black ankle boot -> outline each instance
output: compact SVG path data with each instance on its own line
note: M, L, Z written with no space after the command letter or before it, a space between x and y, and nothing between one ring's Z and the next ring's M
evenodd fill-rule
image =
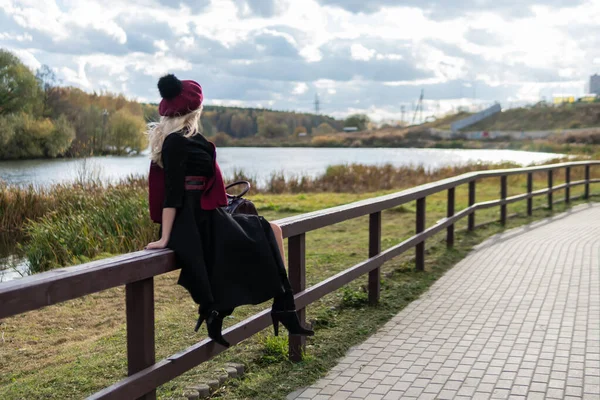
M208 335L212 340L221 345L228 348L231 345L222 337L222 328L224 315L216 310L210 310L205 313L201 311L195 329L196 333L204 321L206 320Z
M289 332L289 335L310 336L314 336L314 331L304 328L301 324L296 310L278 311L272 309L271 314L273 324L274 332L275 336L278 336L279 330L279 323L281 322Z
M282 323L291 335L314 336L314 331L304 328L300 322L296 309L293 294L290 290L286 290L284 293L274 298L271 314L275 336L278 336L279 328L279 323Z
M286 290L281 294L276 296L273 301L272 310L277 312L284 311L289 311L296 310L295 301L292 290Z

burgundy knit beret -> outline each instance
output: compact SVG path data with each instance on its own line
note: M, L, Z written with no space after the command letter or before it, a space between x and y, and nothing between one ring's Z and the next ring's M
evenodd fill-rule
M196 82L192 80L185 80L181 81L173 75L169 74L160 78L158 82L158 88L162 99L159 105L159 115L169 117L178 116L182 116L196 110L201 106L203 99L202 87Z

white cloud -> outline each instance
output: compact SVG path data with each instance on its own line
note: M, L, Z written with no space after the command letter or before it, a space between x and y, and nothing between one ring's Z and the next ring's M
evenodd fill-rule
M356 60L367 61L371 60L374 56L376 52L376 51L372 49L368 49L364 46L360 44L353 44L351 47L351 52L352 58Z
M307 92L308 90L308 86L306 83L302 82L297 84L296 85L292 92L292 94L297 95L303 94Z
M396 54L392 53L388 54L383 54L379 53L376 55L376 59L379 60L400 60L404 59L404 56L400 54Z
M305 61L312 62L317 62L322 60L322 55L320 51L317 47L305 47L300 50L299 54L307 60Z
M30 42L33 40L32 36L26 33L24 34L20 34L0 33L0 40L12 40L20 42L26 42L24 41Z
M154 43L155 46L159 51L164 52L168 51L169 48L167 44L164 40L158 40L154 41Z

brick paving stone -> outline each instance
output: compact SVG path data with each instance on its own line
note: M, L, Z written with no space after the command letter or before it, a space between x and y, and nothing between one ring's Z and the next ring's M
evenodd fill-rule
M367 397L365 397L365 400L382 400L384 396L385 395L376 394L370 393L372 394L367 395Z
M462 386L462 382L458 381L449 381L444 385L443 389L447 390L451 390L456 391Z
M456 391L448 390L443 390L438 394L437 398L443 400L449 399L447 400L453 399L456 395Z
M404 392L400 391L390 391L384 396L383 400L397 400L401 399Z
M476 247L469 255L435 283L428 292L407 306L365 342L351 349L327 377L296 395L298 399L319 399L326 395L331 399L361 398L390 400L404 398L442 399L463 398L518 398L522 399L567 398L600 399L600 244L600 204L591 203L579 206L566 213L494 236Z
M332 400L345 400L350 397L351 393L351 392L342 391L338 391L329 399Z
M548 399L562 399L564 396L564 390L560 389L549 388L546 394Z
M353 398L358 398L363 399L370 393L371 389L363 388L359 388L352 393L350 397Z
M508 389L495 389L493 393L492 394L491 399L506 399L508 398L510 394L510 390Z
M388 393L392 387L391 385L378 385L378 386L372 389L371 393L375 394L379 394L384 395Z

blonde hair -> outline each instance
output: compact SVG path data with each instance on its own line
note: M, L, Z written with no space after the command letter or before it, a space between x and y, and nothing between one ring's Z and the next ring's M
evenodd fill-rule
M161 155L162 155L162 148L164 141L168 135L174 132L185 130L184 137L188 138L200 134L199 122L202 110L202 106L196 110L182 116L170 117L162 116L159 121L148 124L147 134L149 135L150 151L150 159L162 167L163 167Z

